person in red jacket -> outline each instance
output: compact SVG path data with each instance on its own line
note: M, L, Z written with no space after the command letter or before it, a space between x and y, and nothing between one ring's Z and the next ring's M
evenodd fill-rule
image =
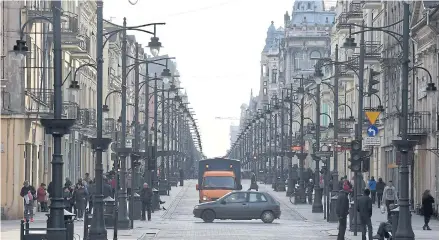
M46 212L48 211L47 202L47 197L46 184L42 183L41 183L39 188L37 190L37 201L40 205L41 209L41 212Z

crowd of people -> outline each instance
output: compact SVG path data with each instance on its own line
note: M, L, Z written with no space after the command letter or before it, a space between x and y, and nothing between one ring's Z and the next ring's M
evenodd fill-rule
M83 178L79 178L77 182L73 183L69 178L65 178L63 190L64 209L75 214L74 220L79 221L84 221L85 213L91 214L93 210L93 197L96 188L95 181L91 179L89 174L86 172ZM24 221L34 222L34 207L37 206L37 209L41 212L49 212L49 199L52 194L53 196L53 184L51 181L46 188L46 183L41 183L37 190L26 180L23 184L20 194L23 199L24 207ZM151 187L147 183L143 183L143 188L139 190L140 199L142 207L142 221L151 220L153 192ZM103 195L104 199L108 197L115 199L117 192L117 178L115 173L111 171L104 176L103 181ZM127 193L129 197L132 191L131 182L131 174L126 174L127 189ZM183 171L180 169L180 186L183 186ZM158 200L159 204L164 204L165 202L161 200L159 195Z
M357 210L359 216L362 235L362 239L365 240L367 234L369 239L378 239L382 240L390 237L390 231L388 227L391 223L391 211L398 202L398 193L392 181L388 181L387 184L380 177L377 182L373 176L367 181L367 184L361 179L359 195L362 191L362 195L358 197ZM336 209L336 213L339 219L338 236L337 240L344 240L347 226L347 218L349 214L350 203L353 197L354 190L353 185L346 176L340 179L339 186L340 193L337 200ZM425 190L422 196L422 205L421 210L424 216L424 223L423 230L432 230L429 226L429 222L433 213L433 207L434 199L429 190ZM381 223L376 235L373 237L372 219L374 205L381 209L384 214L387 210L387 222Z

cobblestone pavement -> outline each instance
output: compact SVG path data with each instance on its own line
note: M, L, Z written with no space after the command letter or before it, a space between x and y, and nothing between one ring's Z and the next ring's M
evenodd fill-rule
M152 222L135 221L133 230L119 230L119 239L124 240L140 239L145 240L155 239L194 240L200 239L205 240L216 239L239 240L256 239L260 240L306 239L336 239L337 229L337 223L328 223L323 218L323 214L311 214L311 205L292 205L284 192L274 192L269 185L260 184L260 191L268 192L281 203L282 216L272 224L264 224L261 220L243 221L217 220L213 223L203 223L201 219L194 219L192 212L193 208L198 202L198 194L195 188L195 180L185 181L185 187L174 187L169 196L162 196L162 200L167 201L164 205L167 210L163 210L153 213ZM439 233L439 221L433 220L431 225L433 231L422 231L423 219L419 216L413 215L413 228L415 229L416 239L436 239ZM19 221L1 221L1 239L19 239ZM375 205L373 217L374 231L378 228L379 223L385 219L385 215L381 214L379 210ZM82 240L83 227L82 222L75 222L75 240ZM36 223L32 223L32 227L45 227L45 217L42 213L36 217ZM347 232L346 239L353 240L361 239L361 233L354 237L352 232ZM112 239L113 231L108 228L108 239ZM244 190L249 186L249 182L244 180L243 184Z

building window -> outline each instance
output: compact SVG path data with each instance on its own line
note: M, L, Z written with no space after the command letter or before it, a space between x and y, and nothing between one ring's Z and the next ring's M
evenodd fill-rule
M306 15L303 19L303 22L307 23L305 22L307 22Z
M263 84L263 86L267 86L267 81L264 81Z
M266 96L267 94L267 88L263 88L263 95Z
M297 6L297 10L300 10L300 2Z
M307 6L310 11L311 8L311 3L308 3L308 6Z
M326 17L325 23L328 23L329 21L328 17Z
M272 81L270 82L275 83L276 83L277 79L277 69L273 69L272 72Z

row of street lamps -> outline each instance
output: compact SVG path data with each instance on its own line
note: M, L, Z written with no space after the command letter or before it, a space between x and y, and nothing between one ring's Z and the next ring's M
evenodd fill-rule
M103 0L97 0L97 27L96 36L97 46L96 51L97 55L96 64L84 64L76 69L75 74L80 68L88 66L96 69L97 73L96 87L97 91L97 127L96 138L89 139L95 154L95 172L96 190L93 196L94 207L92 220L88 238L96 240L108 238L104 220L103 183L103 172L102 155L108 148L113 139L104 137L103 130L104 111L108 111L108 107L103 101L103 50L105 45L112 36L122 33L122 88L120 92L122 98L121 127L120 141L116 149L121 165L120 173L121 183L118 199L119 205L118 226L126 229L131 225L128 220L126 182L125 174L127 165L126 158L131 155L133 175L137 172L135 168L140 157L144 160L145 181L152 182L154 186L158 186L157 179L157 128L158 119L157 112L158 106L157 81L162 79L164 83L172 77L166 63L161 78L155 77L151 80L155 81L154 90L154 146L151 154L150 143L148 139L149 113L149 74L147 69L145 76L145 116L144 127L146 140L145 145L145 152L140 152L139 95L141 87L139 81L139 64L147 64L163 64L157 63L158 59L149 61L139 59L137 46L134 66L135 72L135 86L134 143L133 148L126 147L127 123L127 64L127 31L139 31L153 35L148 45L154 57L158 56L161 46L159 39L156 35L156 27L165 23L154 23L135 26L127 26L125 17L122 27L115 25L118 29L104 33L103 21ZM62 75L61 20L62 12L61 1L52 1L51 9L53 14L51 18L40 16L28 19L21 27L20 38L12 50L18 54L25 54L28 50L24 36L24 30L27 24L37 21L44 21L52 24L53 33L54 91L54 117L41 119L41 123L45 127L46 133L53 136L53 149L52 171L53 193L50 197L51 201L47 230L47 239L51 240L60 239L67 239L69 233L66 229L66 223L64 218L63 181L63 163L61 141L62 137L70 132L70 128L75 124L76 119L66 119L62 117L63 102L62 91L63 82ZM202 151L201 142L195 118L189 108L182 102L180 97L176 96L172 100L176 103L180 103L181 114L177 116L179 120L178 133L173 136L179 140L178 156L182 159L191 157L196 158ZM74 90L79 90L79 83L74 78L69 87ZM164 121L165 108L162 97L162 121ZM164 151L164 133L162 129L162 151ZM177 90L172 83L168 92ZM143 28L153 26L153 31L144 30ZM177 127L168 121L167 127ZM117 226L114 234L117 239ZM196 151L195 144L199 145ZM166 124L162 122L163 129ZM164 177L164 171L160 174ZM194 133L195 138L191 138ZM161 164L164 167L163 160Z
M400 171L400 183L399 219L395 239L414 239L409 208L409 184L408 155L413 149L417 142L409 138L408 131L408 101L409 71L415 69L426 70L430 77L426 91L431 92L436 91L436 87L432 80L431 75L425 68L417 66L409 67L410 28L409 23L410 12L408 3L404 1L404 15L401 21L384 27L368 27L364 25L347 24L351 27L361 27L360 31L350 33L343 46L351 55L357 46L353 35L360 34L360 57L342 62L338 60L338 44L335 49L335 59L325 58L318 59L312 79L315 85L316 94L312 96L316 103L315 141L313 145L312 159L316 161L315 178L315 200L312 207L312 212L323 212L322 201L322 194L319 184L319 162L322 157L320 141L320 133L321 129L320 122L320 84L328 85L333 92L334 98L334 111L333 120L334 144L332 180L333 181L332 200L329 210L328 221L337 221L335 210L335 203L339 189L338 183L338 163L337 148L339 144L338 136L341 120L338 115L338 107L348 107L352 111L346 104L339 104L338 93L340 67L343 66L356 74L359 80L358 85L358 107L357 120L352 116L345 120L356 122L355 138L351 144L351 169L354 173L355 184L354 189L354 209L356 209L357 197L361 193L359 180L362 169L368 168L370 153L362 149L362 140L364 109L364 97L373 95L379 98L370 86L376 84L375 74L372 69L369 75L369 93L364 93L364 75L365 43L364 36L365 32L379 31L387 34L396 39L402 48L401 69L402 82L401 121L400 127L401 139L392 141L402 156ZM304 184L303 180L304 162L308 154L304 150L304 137L305 133L304 118L304 95L308 94L303 86L311 87L310 83L305 84L303 76L300 80L300 86L295 90L296 98L293 97L293 86L292 84L286 98L281 98L279 102L274 97L265 109L258 109L259 113L249 117L241 130L240 134L228 153L229 157L241 159L246 164L251 163L256 158L261 164L252 165L254 171L259 171L255 166L259 166L266 170L267 161L270 167L267 171L270 179L272 172L270 159L274 158L275 171L277 167L277 156L282 156L282 162L285 155L289 156L288 171L289 173L287 195L293 194L292 163L292 158L295 154L299 160L299 189L295 195L295 204L304 203ZM272 118L274 113L275 128L277 128L278 115L277 111L284 111L283 102L289 102L289 141L287 145L282 140L286 137L282 134L284 129L283 118L281 116L281 153L277 152L277 129L272 130ZM297 152L292 151L293 142L292 123L294 119L292 108L295 104L300 110L300 133L297 139L301 150ZM267 125L269 129L269 141L264 141L267 134L263 135L263 139L253 141L251 137L259 121L265 122L269 123L262 126L266 132ZM333 66L333 85L322 80L323 74L321 68L327 65ZM399 22L403 22L403 34L387 30ZM284 186L283 165L280 171L281 175L279 183ZM357 226L357 211L353 211L354 215L354 225ZM381 112L384 108L380 105L375 108ZM292 99L300 99L300 103L296 103ZM354 235L357 235L357 227L354 227ZM271 144L274 137L274 152ZM277 172L272 180L276 182ZM329 181L325 181L327 185Z

